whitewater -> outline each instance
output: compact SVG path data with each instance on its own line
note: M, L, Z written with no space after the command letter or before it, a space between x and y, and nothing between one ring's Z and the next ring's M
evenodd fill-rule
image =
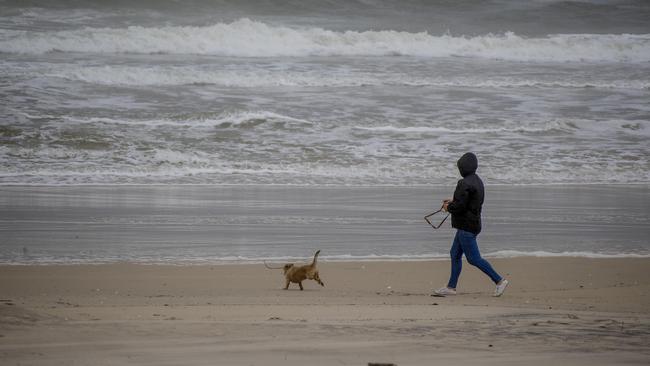
M577 62L581 61L650 62L650 35L559 34L532 38L519 36L512 32L471 37L447 35L434 36L426 32L415 33L401 32L391 30L358 32L354 31L337 32L320 28L297 29L270 25L244 18L230 23L220 23L203 27L152 27L130 26L126 28L87 28L54 32L39 32L4 30L0 33L0 52L24 54L42 54L50 52L162 54L186 54L234 57L378 56L455 57L470 57L517 61L546 61Z
M374 26L363 28L361 19L337 21L324 17L306 24L301 16L277 18L274 12L248 17L225 3L219 13L223 19L230 11L241 15L219 21L195 14L177 17L163 12L110 13L78 8L69 14L57 8L4 6L9 17L0 22L0 92L5 104L0 116L0 184L237 184L404 185L446 184L454 179L453 158L464 149L480 153L489 181L500 184L600 184L643 183L650 181L649 154L650 33L592 33L587 25L570 33L532 33L515 19L503 31L485 23L483 32L449 28L443 32L414 15L412 29L390 18L399 17L397 9L373 17ZM351 2L352 12L366 12L365 6ZM212 4L200 3L189 10L212 9Z

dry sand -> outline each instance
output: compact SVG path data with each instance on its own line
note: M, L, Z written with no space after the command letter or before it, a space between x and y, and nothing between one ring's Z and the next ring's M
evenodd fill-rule
M551 361L561 365L650 364L650 259L517 258L491 260L496 269L512 281L503 298L491 298L493 286L481 272L465 263L457 297L437 298L430 296L431 289L446 284L449 261L409 262L319 263L324 289L312 281L306 282L304 292L295 286L284 292L281 272L268 270L261 265L171 266L125 264L60 266L0 266L0 365L367 365L370 361L403 365L546 365Z

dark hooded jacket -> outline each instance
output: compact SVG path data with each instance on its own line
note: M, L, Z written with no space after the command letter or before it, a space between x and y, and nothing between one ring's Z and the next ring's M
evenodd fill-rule
M454 193L452 202L448 203L448 210L452 216L452 227L473 233L477 235L481 232L481 217L482 205L484 201L484 186L482 181L479 176L475 173L478 167L478 158L472 153L466 153L458 160L457 165L460 173L463 179L459 180Z

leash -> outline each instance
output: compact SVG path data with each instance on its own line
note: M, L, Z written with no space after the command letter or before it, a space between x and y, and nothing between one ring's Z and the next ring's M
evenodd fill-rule
M424 218L427 223L435 229L436 229L440 228L450 215L449 213L446 215L438 225L434 225L429 219L430 217L443 211L444 204L442 205L440 209L432 213L425 216Z
M283 269L283 267L272 267L268 265L266 261L263 261L264 264L267 269L274 269L272 270L279 269Z

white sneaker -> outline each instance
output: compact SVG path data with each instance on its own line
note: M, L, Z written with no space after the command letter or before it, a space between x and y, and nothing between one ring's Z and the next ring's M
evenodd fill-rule
M496 288L493 296L496 297L498 297L502 295L509 283L508 280L504 279L500 282L500 283L496 285Z
M448 287L445 287L435 290L432 296L443 297L451 295L455 295L457 294L456 290Z

